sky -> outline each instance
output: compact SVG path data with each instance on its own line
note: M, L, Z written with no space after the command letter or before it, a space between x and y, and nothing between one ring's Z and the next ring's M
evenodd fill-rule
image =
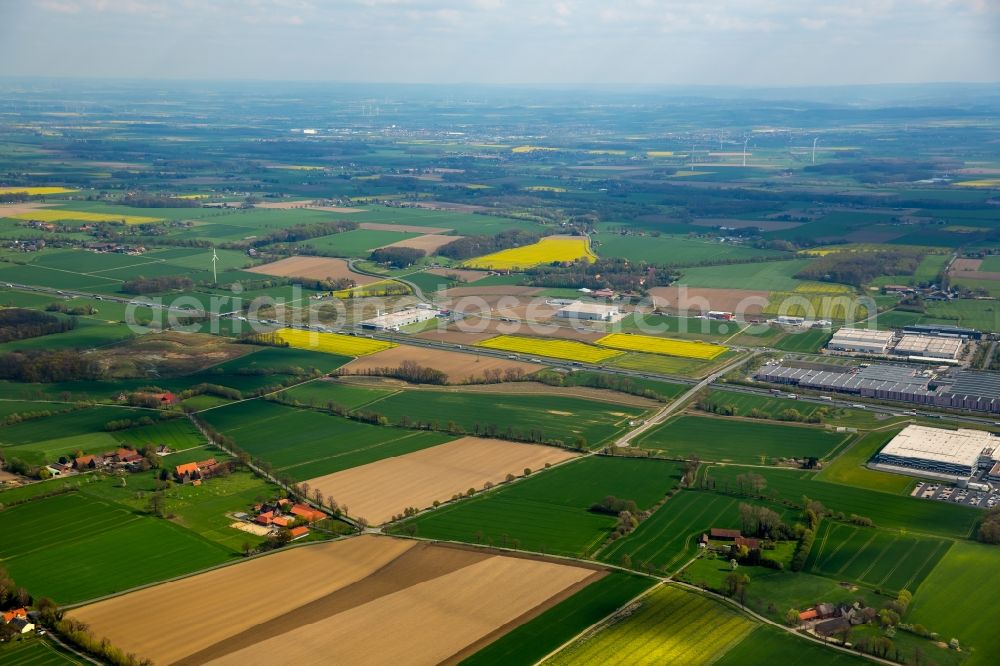
M712 85L777 86L1000 81L1000 0L407 0L0 0L0 76L417 83Z

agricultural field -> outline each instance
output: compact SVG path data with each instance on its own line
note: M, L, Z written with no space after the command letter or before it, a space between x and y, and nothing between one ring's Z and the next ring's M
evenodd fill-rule
M505 250L466 261L463 265L464 268L488 270L516 270L553 262L566 262L583 258L593 262L595 258L585 237L568 236L550 236L530 245Z
M854 526L827 519L822 521L805 565L805 570L840 580L852 581L877 589L897 592L904 589L915 591L952 546L952 541L941 538L918 536L878 529Z
M673 458L686 458L693 456L709 461L766 465L778 459L827 458L840 448L850 436L840 433L835 433L814 427L781 424L725 417L679 416L656 427L641 436L636 443L640 448L655 450Z
M475 346L503 351L590 363L600 363L609 359L621 356L623 352L609 349L604 349L580 342L572 340L527 337L511 335L502 335L497 337L475 343Z
M13 578L37 596L48 596L63 604L83 601L222 563L235 556L233 551L169 521L135 513L125 506L91 497L81 492L71 492L12 507L0 512L0 530L5 536L0 546L0 559ZM75 575L65 576L67 563L71 563Z
M330 279L347 279L354 280L359 286L375 282L378 278L351 271L347 262L342 259L325 257L309 256L292 256L247 269L248 272L283 277L288 277L319 280Z
M459 433L493 437L510 435L514 438L532 441L560 441L568 445L596 447L624 431L630 421L642 416L649 407L612 400L613 394L605 401L560 394L555 388L548 393L541 401L537 393L511 393L429 389L403 390L367 404L364 409L386 416L391 424L427 424Z
M347 364L343 369L343 373L363 375L372 370L400 367L405 361L413 362L425 368L437 370L446 374L450 383L472 383L484 381L494 375L504 376L508 373L517 373L519 378L537 372L542 366L538 364L486 355L457 352L439 349L406 345L401 345L361 357Z
M13 219L24 220L31 220L45 222L75 221L92 222L121 222L128 225L135 225L162 222L164 218L124 214L120 215L61 209L37 209L30 212L8 216Z
M408 508L426 509L436 502L446 502L456 495L463 495L471 488L478 490L502 483L508 478L523 476L525 469L539 469L573 459L579 454L554 447L472 437L464 437L446 443L308 480L309 488L322 490L324 497L332 496L343 506L349 507L349 515L365 518L372 525L385 523Z
M699 536L712 528L739 528L739 503L761 504L729 496L686 489L672 497L627 536L613 542L597 554L600 560L617 565L630 562L632 566L667 574L674 573L696 554ZM767 506L786 515L788 511L777 506Z
M293 348L316 351L344 356L363 356L395 347L395 343L366 338L334 333L323 333L298 329L282 328L274 333L278 338Z
M922 624L941 635L942 641L958 638L964 651L970 653L966 663L975 666L992 664L1000 647L1000 634L995 629L1000 618L993 594L993 585L984 584L982 572L991 571L1000 563L1000 553L994 546L958 540L918 588L906 620Z
M653 373L668 376L676 376L697 377L704 376L715 364L696 359L635 352L629 352L606 361L608 366Z
M526 623L518 627L461 662L462 666L490 666L496 664L533 664L587 628L613 613L654 584L653 579L617 571L613 571Z
M682 236L651 236L599 234L599 244L596 248L597 254L602 257L624 258L634 262L645 262L653 265L674 267L693 266L737 260L744 260L766 257L781 256L778 252L703 240L689 239Z
M826 648L812 641L799 638L774 627L766 625L760 625L749 633L736 645L714 662L715 666L745 666L749 664L762 664L779 663L793 654L800 663L806 663L816 666L858 666L869 663L865 658Z
M666 584L656 588L637 602L637 607L613 619L544 662L548 665L613 665L630 666L644 664L709 664L738 644L755 628L755 623L740 612L702 595Z
M33 639L29 638L4 646L0 646L0 661L7 666L67 666L71 665L84 666L88 663L81 658L59 646L52 641L42 638Z
M888 431L878 431L865 434L834 459L825 463L817 478L824 481L896 494L905 494L917 481L910 476L879 471L867 468L866 464L899 430L893 429Z
M871 314L867 305L851 292L818 293L806 292L801 286L792 291L772 291L763 312L767 315L799 316L812 320L820 319L825 320L856 322L865 320Z
M833 332L827 329L810 329L800 332L797 330L791 332L773 345L779 350L800 353L812 353L816 352L825 346L832 336Z
M794 470L757 468L752 471L765 479L766 484L762 491L762 495L798 502L805 496L821 502L831 510L870 518L877 527L901 530L916 533L958 538L969 537L980 516L980 511L970 507L939 502L933 502L819 480L813 473ZM747 471L738 468L711 465L704 472L716 489L738 491L737 476Z
M302 243L323 253L343 257L367 257L374 249L401 241L417 238L422 234L394 231L363 229L356 229L335 234L310 239Z
M479 647L604 575L592 569L375 536L361 536L331 543L290 550L74 609L70 616L88 624L96 635L108 637L114 645L162 664L183 660L236 664L263 658L305 660L334 649L343 662L412 663L437 663ZM385 626L393 626L399 640L383 641ZM183 612L193 594L200 598L200 604ZM163 609L162 613L140 612L149 608ZM449 631L439 631L445 622Z
M773 261L758 263L687 268L682 271L681 284L694 288L708 288L777 291L794 291L803 281L793 278L795 274L802 270L810 260L804 259L794 259L786 261Z
M71 193L79 190L58 186L40 186L36 187L22 186L4 186L0 188L0 194L23 193L29 196L45 196Z
M251 400L211 409L200 413L199 417L224 434L233 438L238 446L253 456L269 462L277 472L299 481L310 479L390 457L402 455L443 443L454 438L440 433L371 425L307 409L298 409L260 400Z
M623 458L589 457L534 474L527 479L441 508L405 522L398 529L415 528L417 536L421 537L514 547L523 550L580 557L593 553L613 529L616 521L612 515L590 511L590 507L610 495L635 501L641 509L647 509L660 500L678 482L679 472L676 465L666 461Z
M712 360L729 350L725 346L696 341L677 340L653 336L613 333L598 339L595 344L622 350L658 354L703 360Z

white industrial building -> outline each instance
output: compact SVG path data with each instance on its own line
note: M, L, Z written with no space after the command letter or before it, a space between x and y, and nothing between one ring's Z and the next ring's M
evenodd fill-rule
M988 469L994 466L1000 453L1000 439L988 432L968 429L949 430L917 425L909 425L893 438L876 456L874 463L899 468L906 468L928 472L935 476L953 477L957 480L967 480L980 469Z
M361 322L361 327L370 329L398 331L403 327L432 319L440 315L440 311L425 304L420 305L395 312L380 314L370 319Z
M921 335L905 334L894 348L894 352L901 355L953 360L957 358L965 342L960 338L954 337L940 337Z
M555 316L562 318L591 321L600 321L611 322L618 321L622 316L620 308L615 305L608 305L597 303L585 303L581 301L575 301L559 309Z
M835 333L827 345L828 350L836 351L853 352L871 354L886 354L894 338L894 332L881 330L845 328L840 329Z

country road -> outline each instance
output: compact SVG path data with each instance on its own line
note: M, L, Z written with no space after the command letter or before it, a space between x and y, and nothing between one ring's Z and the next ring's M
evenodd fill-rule
M615 442L616 447L627 447L633 439L659 424L672 414L680 409L695 395L701 390L712 384L716 380L733 369L749 361L763 351L757 350L747 357L742 357L723 367L706 377L683 394L663 407L655 414L638 427L628 432Z

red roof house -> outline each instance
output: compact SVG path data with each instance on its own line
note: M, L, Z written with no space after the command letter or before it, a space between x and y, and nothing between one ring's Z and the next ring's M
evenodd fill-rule
M817 611L813 608L799 613L799 621L806 621L816 619L818 615Z
M255 519L257 523L265 526L270 525L274 522L274 516L272 511L268 511L259 514Z
M741 530L715 528L711 528L710 533L711 539L730 540L735 540L741 536Z
M304 526L300 526L291 529L290 532L292 539L295 539L307 535L309 532L309 528Z
M315 522L324 518L325 514L306 505L302 504L294 504L290 510L293 515L299 516L304 518L309 522Z
M178 477L182 477L186 475L192 474L199 471L199 464L193 462L176 466L175 472Z
M16 618L27 618L27 613L26 609L22 608L18 608L7 612L4 612L2 616L5 623L9 623Z
M293 523L295 519L285 516L275 516L271 521L271 523L280 527L286 527Z

